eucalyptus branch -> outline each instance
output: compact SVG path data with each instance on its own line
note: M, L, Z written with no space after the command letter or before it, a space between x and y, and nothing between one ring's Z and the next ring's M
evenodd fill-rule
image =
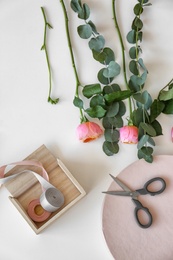
M48 52L47 47L46 40L47 32L47 28L51 29L53 28L47 21L44 8L42 6L41 8L44 20L45 25L44 28L44 39L43 44L41 48L41 50L44 50L45 52L47 64L49 76L49 85L48 102L52 103L50 104L54 104L58 103L59 99L60 98L54 99L51 98L52 84L52 80L51 69L50 65Z
M81 85L78 74L75 62L73 51L72 47L70 34L69 31L68 21L69 21L66 8L63 0L60 0L60 2L62 6L64 16L65 20L65 25L66 33L70 54L72 65L73 68L76 81L76 83L75 96L80 103L81 103L81 100L79 100L79 88ZM84 115L82 107L83 107L83 103L82 105L78 105L81 117L81 123L87 121L87 119Z

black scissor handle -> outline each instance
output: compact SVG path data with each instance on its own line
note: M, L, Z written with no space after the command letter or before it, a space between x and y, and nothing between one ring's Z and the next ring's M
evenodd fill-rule
M149 210L147 209L149 208L143 207L143 206L138 200L134 199L132 199L136 206L134 212L135 214L135 218L138 224L141 228L146 228L150 227L153 221L152 216ZM142 220L142 217L139 216L139 211L143 211L144 215L147 215L148 219L148 220L145 225Z
M153 178L146 182L143 188L141 189L139 189L136 191L143 195L148 194L153 195L151 196L157 195L161 193L165 190L166 186L166 183L164 179L159 177L154 177L156 178ZM150 190L149 186L155 182L159 182L158 181L160 182L162 186L161 187L161 188L154 191Z

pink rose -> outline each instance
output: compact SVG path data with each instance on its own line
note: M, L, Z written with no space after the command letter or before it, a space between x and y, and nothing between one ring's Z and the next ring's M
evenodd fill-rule
M124 127L120 128L119 133L120 131L120 141L123 143L134 144L138 143L138 128L136 126L130 125L128 126L122 126Z
M101 129L99 125L93 122L85 122L81 124L77 127L77 133L78 139L85 143L88 142L89 142L96 139L102 135L103 134L103 130Z

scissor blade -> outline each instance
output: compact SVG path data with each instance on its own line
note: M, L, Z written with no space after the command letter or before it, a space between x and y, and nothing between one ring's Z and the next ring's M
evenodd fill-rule
M127 191L105 191L107 192L103 192L103 193L111 195L122 196L131 196L131 192Z
M116 177L114 177L114 176L110 174L110 175L117 184L125 191L132 192L127 186Z

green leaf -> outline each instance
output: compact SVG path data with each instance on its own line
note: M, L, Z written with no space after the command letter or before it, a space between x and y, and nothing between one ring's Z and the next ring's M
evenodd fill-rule
M140 149L146 144L149 138L149 136L147 135L143 135L139 141L137 145L137 148Z
M110 118L109 118L105 116L102 121L102 124L105 129L112 129L113 128L111 123L109 121Z
M117 115L119 111L119 102L112 102L114 103L110 103L112 104L108 107L106 115L108 117L112 117Z
M164 101L165 106L162 112L165 114L173 114L173 100L169 100L165 102Z
M78 26L77 30L79 35L82 39L87 39L91 37L92 33L92 29L90 25L88 24L84 24L86 25L82 25Z
M99 53L93 50L91 51L93 51L93 55L94 59L105 65L107 65L111 62L109 61L113 61L115 60L115 56L113 51L109 48L107 47L105 48Z
M141 159L143 158L146 162L151 163L153 162L153 155L152 157L153 149L150 147L143 147L139 150L138 151L138 158Z
M78 13L81 12L82 8L81 3L81 1L77 0L71 0L70 5L73 11Z
M117 154L119 151L119 147L117 143L118 142L111 142L105 141L103 144L103 148L102 146L104 153L108 156L112 156L113 154Z
M92 21L88 21L88 23L91 27L93 32L98 35L100 33L98 33L95 25Z
M82 92L85 97L89 98L96 94L100 94L102 93L101 86L100 84L96 83L97 84L92 84L84 86L83 90Z
M132 44L135 44L136 42L136 31L135 30L131 30L127 35L127 41Z
M105 94L104 97L107 102L110 103L114 101L118 101L123 100L131 96L131 94L132 94L130 90L125 90L121 91L117 91L109 94Z
M166 91L167 90L162 90L159 95L159 100L163 101L167 101L168 100L173 99L173 88L170 89Z
M139 52L139 48L137 48L133 46L134 47L131 47L129 51L129 55L131 59L136 59Z
M144 71L148 72L146 67L145 66L142 58L139 58L138 62L141 67Z
M141 19L136 16L133 23L135 27L139 30L141 30L143 26L143 21L142 23Z
M105 42L105 38L104 40L103 36L98 36L95 38L91 38L89 42L89 45L90 49L96 51L94 52L99 52L103 49Z
M99 81L103 84L105 85L110 84L113 80L115 78L107 78L104 76L104 72L105 68L104 68L99 71L97 76Z
M108 122L112 125L117 128L121 128L123 125L123 120L121 116L117 115L115 116L117 117L110 117L108 118Z
M119 101L119 110L118 114L119 116L123 116L124 115L126 111L126 107L123 101Z
M160 124L157 120L154 120L151 124L151 126L155 129L156 133L156 137L157 136L164 134L162 132L162 128Z
M138 75L139 71L138 69L137 62L135 60L131 60L129 64L129 68L131 72L135 75Z
M134 14L138 16L141 14L142 14L143 10L143 9L142 5L138 3L138 4L135 5L134 10Z
M133 123L135 126L139 127L139 125L143 120L143 109L141 108L137 108L137 109L133 111L132 115Z
M105 78L112 78L120 74L120 65L114 61L111 61L108 66L108 67L104 69L103 74Z
M118 142L119 140L119 131L118 131L114 129L105 129L104 136L105 136L105 140L109 142Z
M133 98L139 102L144 105L145 104L146 104L149 98L149 93L146 91L145 91L141 93L135 93L133 94Z
M104 94L107 94L112 93L117 91L121 91L120 86L117 84L110 84L112 85L108 85L104 86L103 91Z
M95 118L100 118L104 117L104 116L106 113L106 111L102 106L98 105L94 107L91 107L85 110L85 111L90 117Z
M90 101L90 107L95 107L93 106L99 105L103 107L105 106L105 101L102 95L95 95L95 97L94 95Z
M82 8L78 13L78 17L81 19L87 20L89 18L90 14L90 9L86 3L84 3Z
M147 133L151 136L156 136L156 132L154 128L152 127L153 126L147 123L141 122L139 126Z
M76 97L75 96L73 102L74 106L75 106L79 108L83 109L83 102L80 98Z
M162 102L156 99L155 99L150 108L150 121L152 122L160 115L163 110L165 106L166 105Z

